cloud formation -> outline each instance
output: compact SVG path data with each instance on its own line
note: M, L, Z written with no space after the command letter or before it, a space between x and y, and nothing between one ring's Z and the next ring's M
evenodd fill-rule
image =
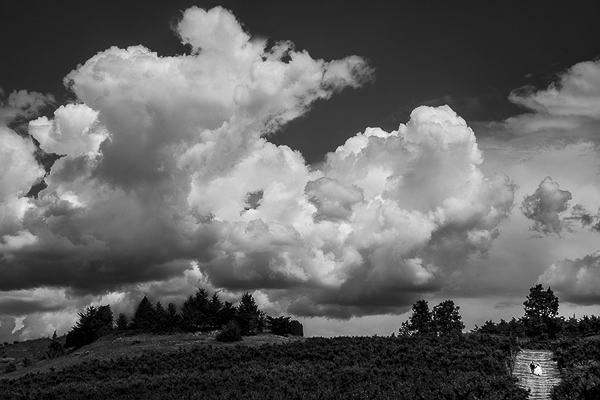
M539 277L538 282L550 286L566 301L578 304L590 305L600 303L600 251L574 260L568 259L554 263Z
M565 226L565 222L560 218L559 214L567 210L572 196L570 192L565 190L560 190L559 184L553 181L551 177L546 177L540 184L534 193L525 197L521 205L521 211L527 218L534 222L531 230L541 233L547 234L554 233L559 235Z
M532 87L526 87L513 91L509 98L513 102L541 114L566 117L573 116L600 119L600 60L577 63L562 74L558 81L551 84L547 89L538 91Z
M55 101L54 97L50 94L45 95L34 91L30 92L26 90L14 91L7 96L2 88L0 88L0 125L6 125L18 123L37 117L42 109L54 105Z
M85 299L88 303L106 296L132 301L130 294L146 290L180 299L193 290L193 282L232 292L251 290L272 309L304 316L343 317L405 311L420 294L440 289L468 258L485 255L513 207L515 186L504 174L486 177L480 169L483 158L471 128L448 107L420 107L414 110L408 123L391 132L372 127L350 139L327 157L320 169L310 169L299 152L268 142L266 138L286 123L308 111L315 100L326 99L344 88L358 87L372 79L373 69L358 55L328 62L311 58L307 51L297 51L290 42L280 42L268 49L265 40L251 38L231 13L219 7L207 11L195 8L185 11L175 30L192 54L164 58L144 47L112 48L99 53L67 75L65 81L81 102L58 107L53 118L42 117L29 122L29 132L45 151L66 155L56 161L37 200L23 196L44 173L33 157L33 145L7 128L1 131L2 148L10 149L2 157L2 228L0 244L0 290L5 292L0 313L12 316L39 306L39 302L19 300L15 293L31 293L42 286L60 291L65 299ZM65 300L65 308L76 304Z

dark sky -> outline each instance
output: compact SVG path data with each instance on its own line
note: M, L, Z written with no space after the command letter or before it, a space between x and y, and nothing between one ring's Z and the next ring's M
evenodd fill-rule
M308 162L318 161L326 152L333 150L348 137L370 125L393 129L406 120L414 107L421 104L435 105L448 103L469 122L480 120L499 120L516 113L518 109L506 100L511 90L526 85L544 87L555 78L555 73L583 60L591 60L600 53L600 3L594 1L568 2L434 2L430 1L404 2L371 1L367 2L317 1L239 1L111 1L7 2L2 5L2 14L8 16L0 26L0 44L4 54L0 69L0 85L7 93L24 88L45 93L50 91L62 101L68 96L61 83L65 75L93 55L112 46L124 47L141 44L161 55L181 54L187 51L170 29L169 21L176 22L182 10L194 5L205 8L221 5L231 10L251 34L277 40L292 40L297 48L308 50L313 58L335 59L354 54L367 58L376 69L376 81L357 91L347 91L326 102L318 102L307 116L292 122L271 141L301 150Z

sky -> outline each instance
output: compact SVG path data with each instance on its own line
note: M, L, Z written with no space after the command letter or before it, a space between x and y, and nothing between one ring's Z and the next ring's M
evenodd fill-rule
M47 2L34 5L17 2L2 6L4 15L15 15L0 26L0 44L5 55L0 67L0 342L66 333L86 306L110 304L114 313L132 313L142 297L179 304L200 287L219 294L223 300L235 302L247 291L269 315L290 315L302 321L306 335L390 335L408 318L413 302L425 298L431 306L450 298L457 304L468 330L489 320L520 318L529 288L540 282L559 296L561 316L600 314L600 4L590 1L568 2L397 2L286 2L244 1Z

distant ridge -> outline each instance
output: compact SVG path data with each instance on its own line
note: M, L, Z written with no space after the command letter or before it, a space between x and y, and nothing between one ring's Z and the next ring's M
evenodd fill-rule
M550 399L550 395L552 388L560 382L560 375L555 361L552 360L553 352L544 350L523 350L517 353L513 375L519 379L519 386L525 389L531 389L529 400L543 400ZM542 377L532 374L529 366L531 362L540 365L543 371Z

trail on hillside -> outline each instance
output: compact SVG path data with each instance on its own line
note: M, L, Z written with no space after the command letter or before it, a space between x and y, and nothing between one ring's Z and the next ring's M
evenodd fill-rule
M535 400L550 399L550 393L552 388L559 383L560 379L559 371L557 367L556 362L552 360L553 352L544 350L523 350L517 353L513 375L519 379L519 386L525 389L531 389L529 400ZM542 376L532 374L529 366L531 362L540 365L543 371Z

